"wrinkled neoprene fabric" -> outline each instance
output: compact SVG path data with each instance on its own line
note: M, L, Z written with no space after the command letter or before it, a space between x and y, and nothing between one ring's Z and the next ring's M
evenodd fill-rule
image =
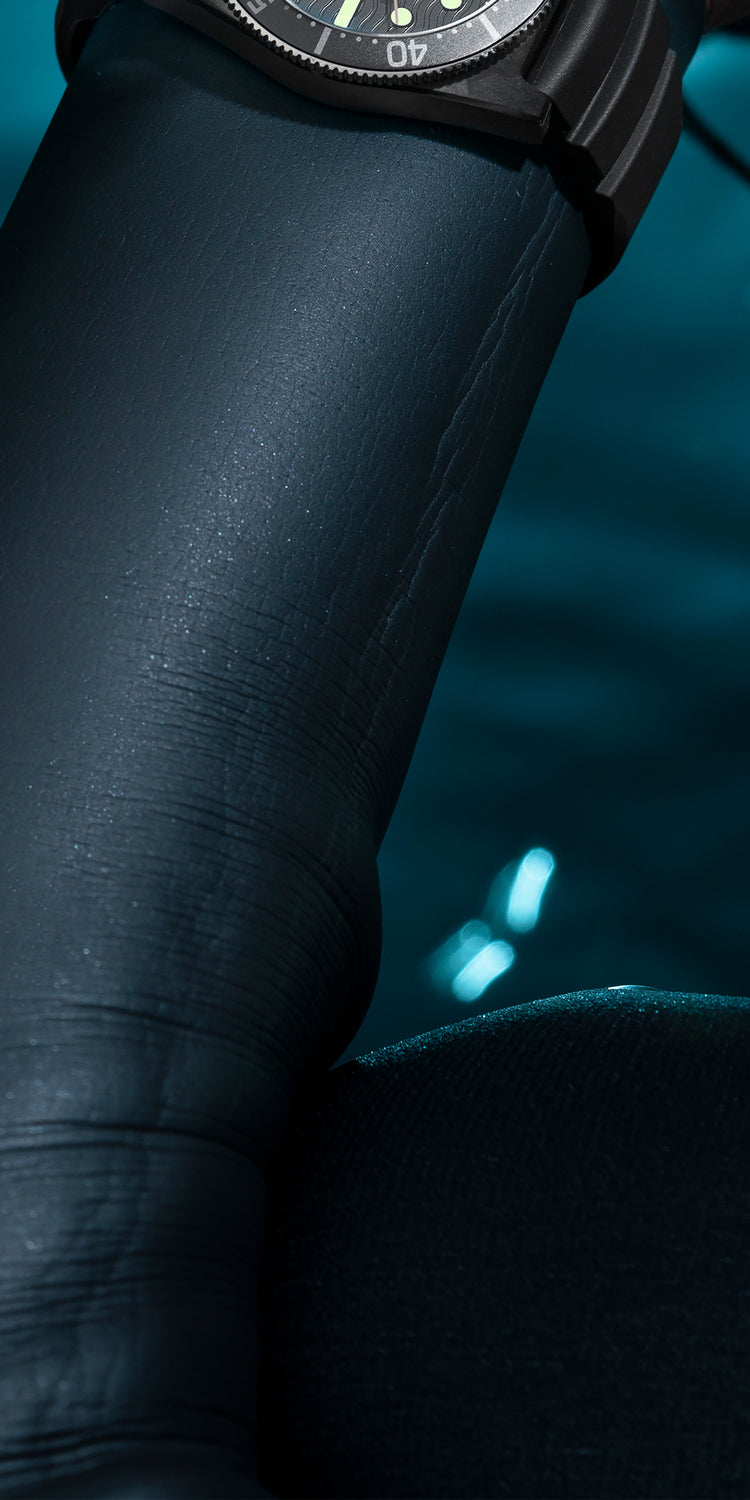
M559 996L442 1029L330 1070L358 1030L376 981L381 929L376 860L472 570L529 415L588 269L584 227L537 155L460 131L344 114L293 95L175 20L124 0L98 23L0 236L2 491L0 507L0 1147L0 1495L68 1500L216 1500L244 1496L660 1497L748 1495L748 999L627 989ZM700 17L674 4L674 41L684 68L698 43Z
M297 1110L272 1174L266 1268L262 1284L261 1475L281 1496L329 1499L397 1497L533 1500L719 1500L750 1495L748 1245L750 1241L750 999L626 987L542 999L446 1027L354 1059L315 1083Z

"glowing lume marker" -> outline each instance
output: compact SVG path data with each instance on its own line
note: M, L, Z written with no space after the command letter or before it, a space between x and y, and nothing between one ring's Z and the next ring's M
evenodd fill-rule
M454 10L459 8L463 2L463 0L441 0L442 7L447 10Z
M412 18L412 14L406 7L397 7L390 13L390 18L396 25L405 26L411 22Z
M334 24L340 26L344 27L348 26L355 14L359 6L360 0L343 0L343 3L334 19Z

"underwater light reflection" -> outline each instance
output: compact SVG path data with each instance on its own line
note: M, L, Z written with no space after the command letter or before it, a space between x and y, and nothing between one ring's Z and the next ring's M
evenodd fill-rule
M515 958L514 949L505 941L494 941L483 946L480 950L455 977L451 986L453 995L461 1001L471 1001L479 998L491 983L511 966Z
M555 860L550 852L542 848L534 848L527 853L521 861L508 897L506 912L506 922L515 932L527 932L534 927L538 919L542 899L548 882L555 868Z
M482 918L469 920L438 947L427 959L424 971L432 987L463 1002L476 1001L491 984L512 966L516 958L515 948L499 934L509 929L520 934L530 932L537 923L545 890L556 865L554 857L546 848L534 847L518 861L505 865L491 883Z

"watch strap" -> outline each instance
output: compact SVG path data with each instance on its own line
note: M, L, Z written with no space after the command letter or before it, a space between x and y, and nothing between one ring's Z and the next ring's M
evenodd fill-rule
M676 54L670 47L670 24L658 0L636 0L631 8L618 0L579 0L556 16L548 38L527 74L527 80L553 102L552 122L545 152L563 190L583 213L592 246L592 260L581 296L608 277L619 261L645 211L677 145L682 127L681 76Z

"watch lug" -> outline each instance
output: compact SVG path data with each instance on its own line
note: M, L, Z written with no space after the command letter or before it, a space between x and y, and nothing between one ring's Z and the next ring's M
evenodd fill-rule
M460 123L466 127L485 131L528 144L542 144L548 132L551 113L551 102L541 91L529 85L519 72L515 52L509 57L501 57L479 71L457 79L451 79L435 85L417 85L415 89L442 99L455 101L454 117L461 116Z

